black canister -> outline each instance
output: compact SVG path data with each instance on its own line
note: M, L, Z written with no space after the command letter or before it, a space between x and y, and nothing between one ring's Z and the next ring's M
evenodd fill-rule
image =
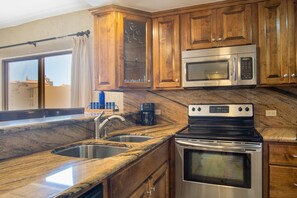
M154 125L156 124L155 115L155 107L154 103L144 103L140 105L140 113L141 121L141 125L148 126Z

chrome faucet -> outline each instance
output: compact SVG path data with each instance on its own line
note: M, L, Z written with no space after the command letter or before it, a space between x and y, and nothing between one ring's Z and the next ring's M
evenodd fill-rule
M103 134L103 131L108 122L112 120L113 119L120 119L123 123L125 120L125 118L119 115L114 115L110 116L103 121L101 124L100 119L104 114L103 110L94 120L95 124L95 139L99 139L107 136L106 132L105 130Z

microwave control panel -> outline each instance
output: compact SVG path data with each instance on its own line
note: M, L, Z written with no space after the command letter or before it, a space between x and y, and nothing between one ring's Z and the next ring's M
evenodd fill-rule
M253 79L253 61L252 57L242 57L240 58L241 74L241 80L249 80Z

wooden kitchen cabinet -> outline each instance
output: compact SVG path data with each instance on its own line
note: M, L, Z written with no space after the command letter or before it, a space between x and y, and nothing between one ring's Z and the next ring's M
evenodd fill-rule
M169 196L169 182L168 167L168 163L164 163L148 180L144 183L134 192L129 197L137 198L141 197L142 198L146 197L155 198L168 198Z
M170 88L177 88L181 87L181 75L180 42L180 19L179 15L174 15L170 16L160 17L153 19L153 75L154 81L153 86L155 89Z
M259 3L259 38L260 60L260 84L283 84L296 83L296 69L297 65L296 54L296 42L297 36L296 32L297 4L295 0L272 0Z
M91 10L94 17L94 78L96 90L110 90L128 88L146 88L151 87L151 28L151 14L146 12L113 5Z
M182 14L182 24L181 22L182 30L182 49L187 50L227 46L237 45L252 44L252 29L251 4L244 4L242 5L231 6L214 9L201 10L189 13Z
M264 187L264 198L295 198L297 194L297 144L291 143L264 143L264 177L263 181Z
M149 197L158 198L168 198L169 196L169 172L168 163L165 163L150 177L149 182L149 192L151 196Z
M160 146L143 157L139 160L125 168L116 173L108 179L108 197L113 198L124 197L122 198L131 197L160 197L164 198L169 197L169 162L168 164L169 156L169 143L165 142Z

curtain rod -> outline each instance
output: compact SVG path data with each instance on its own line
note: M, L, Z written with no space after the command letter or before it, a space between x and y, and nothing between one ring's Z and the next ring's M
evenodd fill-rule
M30 41L22 43L16 44L5 46L0 47L0 49L8 48L13 47L24 45L34 45L36 48L37 43L39 42L43 42L53 40L59 39L67 37L76 36L82 36L87 35L85 36L89 37L90 31L88 30L84 31L83 31L72 34L62 36L58 37L55 37L43 39L40 40Z

